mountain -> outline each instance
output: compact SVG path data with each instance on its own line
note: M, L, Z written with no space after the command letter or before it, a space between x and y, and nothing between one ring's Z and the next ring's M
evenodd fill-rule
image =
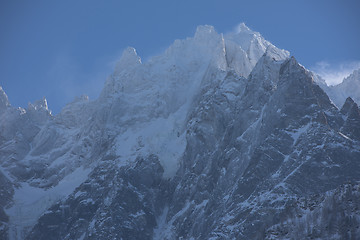
M345 100L349 97L350 97L358 104L360 104L360 69L359 69L357 70L356 70L350 75L343 80L340 84L332 86L329 87L329 96L332 97L334 102L339 106L340 106L345 103Z
M65 106L58 115L52 116L45 99L29 105L27 109L11 107L4 90L0 89L0 222L0 236L4 239L273 239L305 238L354 239L360 236L359 192L360 186L360 113L358 105L349 97L341 109L337 108L318 84L313 74L300 65L287 51L279 49L242 23L234 33L218 34L212 26L198 26L194 37L175 41L163 54L143 63L133 47L125 49L112 74L108 78L98 99L91 101L84 95Z
M343 105L348 97L350 97L358 104L360 104L360 69L356 70L354 70L354 72L347 77L339 84L330 86L327 85L324 79L322 79L319 75L313 74L314 81L326 92L335 105L339 108Z

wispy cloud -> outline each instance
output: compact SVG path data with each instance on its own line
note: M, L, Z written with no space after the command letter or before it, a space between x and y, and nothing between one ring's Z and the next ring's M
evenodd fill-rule
M49 107L57 114L65 104L71 102L76 97L84 94L89 96L93 100L97 98L102 89L107 76L113 71L116 60L114 60L119 58L118 54L111 56L104 57L95 61L95 67L91 68L82 66L74 58L67 54L61 53L56 58L51 68L47 71L47 76L54 84L51 91L49 92L50 96L46 96L49 101Z
M351 61L339 63L331 63L327 61L320 61L315 64L315 66L311 67L310 70L311 70L319 75L325 80L328 85L335 85L340 83L355 70L360 68L360 61Z

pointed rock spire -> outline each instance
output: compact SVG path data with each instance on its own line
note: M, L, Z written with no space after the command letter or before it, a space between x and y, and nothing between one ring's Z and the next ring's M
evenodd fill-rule
M8 98L5 92L0 85L0 112L5 110L6 108L10 106L10 104L8 100Z
M43 109L41 110L49 111L47 101L45 97L41 98L43 99L38 100L33 103L29 103L28 105L28 109L31 110L38 110Z
M274 45L269 45L266 49L264 55L272 58L273 60L278 61L282 61L287 59L288 57L289 59L290 53L288 51L276 48Z
M138 56L136 51L135 48L131 47L127 47L123 52L121 57L120 60L116 63L115 70L115 74L127 69L132 68L141 64L141 58Z
M348 114L355 103L351 97L348 97L343 105L341 109L341 113L346 114Z
M348 136L352 139L355 139L360 140L360 111L358 105L351 99L353 98L348 97L345 102L342 108L341 109L341 113L343 113L346 117L345 123L341 129L341 132Z
M252 32L250 28L247 26L246 25L243 21L242 23L241 23L236 27L236 31L237 33L242 32Z

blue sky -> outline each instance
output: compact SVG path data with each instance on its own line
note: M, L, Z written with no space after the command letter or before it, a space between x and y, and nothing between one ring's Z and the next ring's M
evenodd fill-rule
M76 96L87 94L92 99L97 97L107 76L111 73L114 63L126 46L134 46L144 61L151 56L159 54L175 40L193 36L197 25L206 24L213 25L218 32L230 32L239 22L244 22L252 29L259 32L268 40L280 48L288 50L306 67L327 76L330 81L337 81L340 77L349 73L355 68L360 67L360 13L360 1L356 0L262 0L243 1L239 0L165 0L139 1L135 0L101 1L86 0L72 1L64 0L60 1L42 0L25 1L13 0L0 0L0 84L6 92L13 106L27 107L27 103L40 99L44 96L48 99L49 107L56 113Z

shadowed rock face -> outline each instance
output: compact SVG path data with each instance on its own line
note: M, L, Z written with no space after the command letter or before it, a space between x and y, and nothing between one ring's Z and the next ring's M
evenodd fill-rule
M14 195L14 190L12 184L0 170L0 239L7 239L8 237L8 228L9 230L8 224L9 218L6 214L4 210L5 206L6 206L11 203L12 197L13 193Z
M113 75L109 78L99 99L90 103L85 96L68 104L58 116L51 116L45 99L30 105L28 110L15 109L5 104L1 121L0 176L0 238L21 239L261 239L317 238L330 239L344 238L355 239L360 237L359 222L360 140L360 117L358 105L349 98L340 110L332 104L327 95L314 81L314 77L285 51L278 49L242 24L238 34L223 37L210 26L199 27L194 38L176 41L163 55L142 64L133 47L126 50ZM37 192L32 201L21 198L21 193L27 189ZM27 216L19 210L26 211L30 208L33 215ZM192 53L199 47L199 55ZM8 101L3 96L1 102Z
M213 93L213 97L202 99L199 104L199 109L208 109L204 111L196 111L196 122L190 129L188 144L179 178L181 178L174 194L173 206L170 212L175 216L182 209L188 208L186 212L175 220L179 236L187 238L194 236L198 238L232 238L261 238L266 235L259 235L259 228L263 230L296 213L297 207L291 207L298 198L318 194L322 195L348 181L358 181L360 172L359 161L360 154L358 144L359 136L349 141L340 130L345 130L349 120L344 121L341 113L330 102L326 94L314 83L306 70L296 63L295 59L290 59L281 65L277 82L271 89L262 89L251 85L259 79L250 78L242 98L234 103L239 112L231 111L231 104L218 93ZM247 89L259 89L258 95L263 95L262 102L247 93ZM224 117L224 112L230 112L234 115ZM267 78L260 75L256 78ZM214 139L221 139L220 143ZM207 119L211 119L210 124Z
M162 179L163 169L155 155L151 155L145 158L138 158L134 166L118 167L114 163L114 159L109 159L99 164L89 176L89 179L76 189L69 198L54 205L40 218L38 223L27 237L27 239L77 239L82 237L88 239L151 239L153 234L153 230L156 226L156 216L160 214L167 198L169 185L168 181Z
M279 62L273 60L263 61L265 65L255 67L248 80L239 78L236 74L230 72L221 79L203 87L188 118L187 131L187 145L176 176L169 180L162 178L163 170L155 154L139 159L131 166L118 167L113 159L104 160L89 176L89 180L84 183L66 200L53 206L39 221L27 239L46 239L49 235L56 239L72 239L82 237L86 239L112 238L141 239L175 239L179 238L214 239L251 239L299 237L331 237L337 234L344 236L349 232L357 237L360 231L356 228L358 212L355 198L360 174L360 152L356 124L359 115L357 105L349 99L340 111L332 105L326 94L314 83L310 74L292 58L285 61ZM354 202L349 203L340 197L347 182L352 182L350 197ZM317 226L314 219L321 215L326 215L330 208L337 211L330 216L332 220L325 218ZM350 218L351 225L334 230L328 227ZM302 223L312 220L313 224L303 228ZM290 224L295 223L296 232L291 232ZM276 69L272 72L263 71L264 68ZM265 86L261 79L270 80ZM264 96L261 100L251 94Z
M340 112L344 114L346 119L344 124L342 128L342 132L347 135L351 138L358 139L360 138L360 111L358 106L349 96L344 104Z

